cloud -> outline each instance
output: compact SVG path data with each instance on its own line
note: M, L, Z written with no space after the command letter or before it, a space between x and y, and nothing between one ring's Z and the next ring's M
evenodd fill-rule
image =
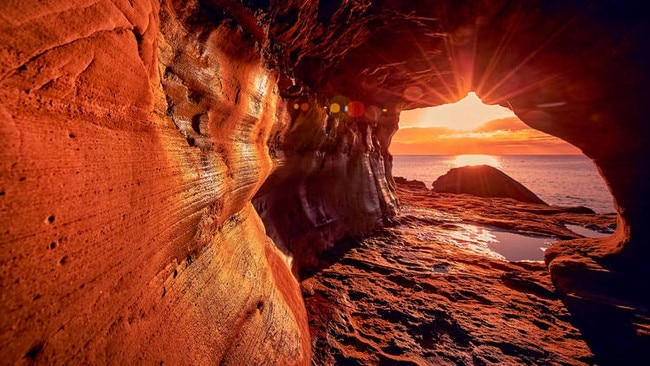
M482 102L475 93L469 92L466 97L454 103L446 104L434 107L409 110L402 111L400 115L400 125L403 127L445 127L463 131L472 130L487 121L501 118L514 117L514 113L510 109L497 105L487 105Z
M518 118L516 117L508 117L510 118L497 119L489 121L479 126L471 131L478 132L485 132L501 130L514 131L529 129L531 128L524 123Z
M483 124L470 131L465 132L443 127L409 128L403 128L398 130L393 137L390 149L392 154L452 155L463 154L491 154L495 155L536 154L581 154L580 150L560 139L531 128L516 118L504 118L490 121Z
M456 133L456 131L448 128L442 127L411 127L407 128L400 128L396 133L393 138L393 140L398 140L404 143L409 143L431 141L450 134Z
M439 135L438 138L445 139L497 139L502 136L507 136L513 133L509 131L501 130L495 130L497 131L473 132L475 131L467 132L458 132L450 134Z

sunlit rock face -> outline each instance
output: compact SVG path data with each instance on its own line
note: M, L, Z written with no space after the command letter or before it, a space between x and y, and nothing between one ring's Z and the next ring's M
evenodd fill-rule
M233 21L204 14L197 3L119 2L25 2L3 2L0 9L4 19L0 33L1 195L0 357L8 364L34 361L45 364L260 364L307 364L311 358L304 306L287 258L269 239L250 201L274 166L268 149L271 136L289 123L289 116L280 106L276 79L262 58L258 44Z
M617 234L609 238L558 244L546 253L556 287L565 294L578 293L581 299L625 299L627 306L650 303L646 283L650 230L644 218L650 204L648 181L649 128L644 107L649 97L648 34L644 13L636 2L492 1L239 1L235 0L68 2L1 2L0 57L0 213L1 274L0 356L11 363L22 359L51 363L95 363L139 360L143 363L202 364L310 363L306 315L294 274L317 267L321 253L339 239L364 233L390 217L393 210L388 144L397 126L399 110L457 101L472 89L486 102L507 105L530 126L570 141L594 159L612 191L619 213ZM574 301L575 314L589 307Z

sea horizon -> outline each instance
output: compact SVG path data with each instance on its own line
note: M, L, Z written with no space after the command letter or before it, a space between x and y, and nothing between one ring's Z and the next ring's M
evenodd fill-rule
M584 155L572 154L535 154L523 155L460 154L456 155L393 155L393 175L424 182L428 188L432 188L432 184L439 176L443 175L451 169L459 166L487 164L493 166L502 171L528 188L550 205L563 206L584 206L590 208L599 213L610 213L615 212L612 197L603 178L599 174L593 161Z

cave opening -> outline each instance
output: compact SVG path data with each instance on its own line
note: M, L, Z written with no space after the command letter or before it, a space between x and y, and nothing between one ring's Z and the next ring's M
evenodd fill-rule
M467 96L456 102L438 106L401 111L398 129L390 141L389 151L393 157L392 175L424 182L430 189L434 180L453 168L486 164L501 170L532 190L552 206L585 206L599 213L615 213L613 198L606 183L592 160L586 156L575 146L559 138L530 127L509 109L502 106L484 104L474 92L469 92Z
M392 158L391 176L399 182L408 181L420 181L433 192L459 194L470 194L485 197L509 197L519 199L514 192L490 186L504 183L490 180L486 174L476 174L463 178L481 180L477 183L459 181L464 176L452 172L484 165L495 168L522 185L540 198L540 202L555 207L563 207L578 211L615 215L613 199L605 182L591 159L585 156L580 149L561 139L532 128L524 123L512 110L503 106L486 104L472 91L467 96L455 102L437 106L401 111L398 130L392 137L389 148ZM520 233L489 226L467 226L478 240L468 243L469 247L480 252L486 252L498 258L511 261L522 260L543 261L545 251L552 243L573 238L563 233L554 234L527 232ZM562 224L579 237L601 238L612 234L616 227L614 220L607 226L577 224L569 219Z
M556 359L589 359L597 349L584 348L577 342L569 341L577 330L568 318L561 318L561 302L544 262L544 250L554 242L566 240L597 240L611 235L616 227L616 215L611 196L593 161L569 143L530 127L513 114L495 122L491 120L463 129L423 126L404 128L404 117L415 110L402 110L398 128L391 140L391 171L400 208L396 226L385 228L377 235L366 238L310 278L302 281L309 317L320 318L319 311L331 307L341 314L332 321L333 327L323 327L319 320L310 328L314 336L316 359L348 360L347 348L356 349L371 361L395 360L399 357L422 359L435 364L453 361L460 363L470 362L455 354L472 351L475 364L491 358L488 347L495 347L497 353L517 355L517 361L528 359L538 362L546 357L537 351L540 344L549 345L547 336L553 333L557 348L571 351L552 353ZM431 186L436 178L456 166L466 166L478 162L495 166L544 197L544 204L521 202L516 199L432 191ZM442 154L419 153L404 146L392 145L412 138L421 140L430 137L429 133L446 136L447 140L465 141L466 150ZM500 150L486 150L487 145L470 141L499 136ZM417 173L432 165L437 165L439 171L425 178ZM474 179L488 185L501 184L488 177L469 177L463 180ZM389 342L383 334L391 334L394 340ZM492 342L494 336L503 342ZM339 299L333 304L327 299Z
M303 64L308 86L321 84L323 105L307 110L293 103L295 133L295 139L311 156L292 155L285 166L308 166L297 195L285 195L278 206L260 213L270 234L290 225L292 232L275 242L294 255L294 266L319 268L311 277L301 277L310 319L323 319L323 309L333 309L335 327L311 328L317 359L341 363L351 361L353 351L366 352L374 363L396 361L391 356L431 357L429 363L489 363L491 352L473 349L475 360L462 360L446 352L454 349L467 355L469 343L499 349L502 354L518 354L518 363L531 354L530 363L538 363L545 357L537 352L547 330L557 336L553 349L572 349L556 359L589 360L593 353L577 343L561 344L577 335L566 317L560 316L562 296L578 291L586 297L599 298L592 286L592 276L602 276L600 257L621 251L631 215L620 209L634 202L622 187L639 188L631 182L638 174L621 166L616 151L624 147L608 136L619 136L617 112L632 110L633 99L622 101L609 81L613 68L600 65L589 48L581 54L567 52L575 37L589 44L576 29L583 18L541 22L542 28L521 20L528 12L522 8L494 14L494 25L482 19L442 25L448 36L421 36L423 18L418 18L417 26L398 33L380 28L365 42L349 50L341 62L317 77L308 61ZM374 167L386 161L385 175L391 183L397 159L381 149L395 148L394 138L404 131L383 107L388 103L403 102L401 114L423 106L450 103L472 89L490 104L508 105L531 130L545 132L571 143L564 154L580 156L594 174L592 163L597 165L605 204L597 220L579 206L561 210L493 198L483 199L438 194L434 203L428 187L435 178L424 179L423 185L398 180L393 187L402 209L393 227L388 227L322 266L321 260L334 249L342 248L340 238L356 232L344 229L344 223L355 223L355 229L366 225L382 209L383 175ZM490 257L490 237L475 229L481 225L529 235L540 233L564 240L544 262ZM363 142L357 151L348 144L305 143L323 125L322 131ZM356 107L331 98L342 93L366 106L378 105L383 114L364 120ZM267 185L282 187L295 182L276 172ZM291 198L300 203L283 224L279 222ZM498 343L490 341L502 335L485 330L489 328L504 330L519 329ZM559 183L576 177L576 169L568 168L557 174ZM579 228L594 229L605 238L589 238ZM615 210L601 175L617 196ZM366 185L360 176L375 177L377 184ZM375 329L395 335L393 343ZM566 192L584 192L571 184ZM468 343L468 331L478 335ZM357 118L339 118L342 112ZM523 162L526 168L542 164ZM407 334L395 329L407 325ZM526 339L513 345L525 333ZM557 192L557 184L547 183ZM379 203L369 196L380 197ZM617 234L609 235L616 226Z
M409 2L389 0L317 1L228 0L73 2L0 1L5 19L0 36L0 187L1 330L0 357L10 363L124 363L137 359L148 364L455 364L648 364L650 277L649 189L647 101L650 97L650 36L643 2L622 0L440 1ZM394 107L414 108L451 102L472 89L489 104L506 104L528 125L574 144L596 163L616 199L616 234L601 238L582 238L564 223L609 229L612 217L500 198L434 193L421 184L391 179L389 144L398 123ZM546 250L545 263L497 259L462 245L482 240L478 224L524 233L557 233L572 238ZM359 242L333 263L305 280L290 270L312 268L349 237ZM346 95L350 101L324 104L336 95Z

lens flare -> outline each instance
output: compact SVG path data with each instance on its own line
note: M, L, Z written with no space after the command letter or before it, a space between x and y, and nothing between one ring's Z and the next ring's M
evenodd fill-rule
M349 116L355 118L363 116L365 112L365 108L364 104L358 101L352 101L347 105L348 109L347 111Z

